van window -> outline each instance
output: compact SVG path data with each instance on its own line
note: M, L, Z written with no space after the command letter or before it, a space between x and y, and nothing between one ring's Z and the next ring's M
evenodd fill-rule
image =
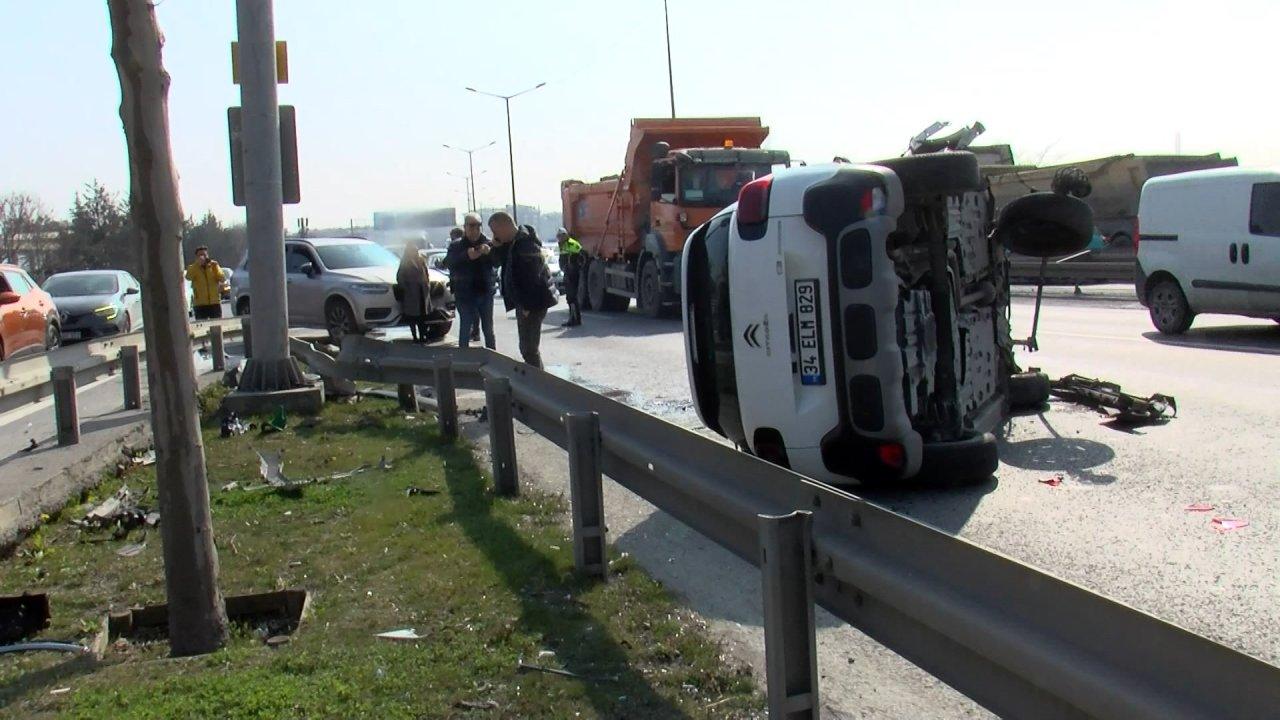
M1261 183L1253 185L1250 213L1250 234L1280 237L1280 182L1273 183Z

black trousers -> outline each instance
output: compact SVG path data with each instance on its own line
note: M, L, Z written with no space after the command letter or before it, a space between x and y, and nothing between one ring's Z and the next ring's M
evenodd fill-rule
M219 319L223 317L221 304L215 305L197 305L193 307L194 319L198 320Z

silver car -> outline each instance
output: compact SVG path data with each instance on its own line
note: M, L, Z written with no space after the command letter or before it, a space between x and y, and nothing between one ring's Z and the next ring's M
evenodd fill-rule
M331 340L337 344L345 334L362 334L374 328L395 325L401 321L401 307L394 294L399 258L378 243L359 238L309 238L285 240L285 268L290 326L319 327L328 330ZM429 268L430 283L428 322L434 339L442 339L453 325L453 299L447 288L447 277ZM250 313L251 272L246 259L232 276L232 294L236 315Z

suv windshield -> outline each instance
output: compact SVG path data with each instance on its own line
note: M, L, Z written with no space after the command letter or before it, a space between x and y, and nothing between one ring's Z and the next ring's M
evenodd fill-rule
M115 294L118 290L118 284L116 276L111 274L97 274L93 275L56 275L48 279L44 286L44 290L54 297L70 297Z
M322 245L315 248L324 267L330 270L337 270L368 267L398 267L399 261L395 255L383 247L374 243L354 243L338 245Z
M768 175L773 171L769 164L721 165L706 164L682 167L679 174L682 205L723 208L737 201L739 192L744 185L758 178Z

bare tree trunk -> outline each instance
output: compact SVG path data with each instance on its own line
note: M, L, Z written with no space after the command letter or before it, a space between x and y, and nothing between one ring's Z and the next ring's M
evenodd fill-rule
M199 424L195 369L183 294L181 243L183 220L176 174L171 155L167 106L169 78L162 65L161 50L163 41L149 0L108 0L113 37L112 54L120 79L122 98L121 110L131 171L130 210L137 233L141 261L148 376L159 494L171 651L172 655L189 655L215 651L226 643L228 632L224 603L217 585L218 561L212 531L204 454Z

